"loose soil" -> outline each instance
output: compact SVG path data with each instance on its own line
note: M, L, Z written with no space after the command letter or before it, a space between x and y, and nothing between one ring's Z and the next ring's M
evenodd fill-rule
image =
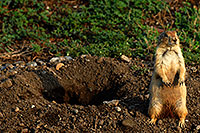
M56 70L57 63L48 63L45 65L38 65L34 67L18 67L6 70L1 70L0 77L1 82L0 87L0 131L3 132L85 132L181 132L199 132L200 120L200 73L200 66L191 65L187 65L187 77L186 84L188 92L187 97L187 105L189 113L186 118L186 126L184 130L177 127L178 122L178 118L165 118L161 119L154 125L149 125L149 116L147 115L149 94L148 89L153 69L153 64L152 59L146 61L139 59L133 59L125 61L120 59L90 56L86 56L78 57L72 60L62 62L64 65L60 68Z

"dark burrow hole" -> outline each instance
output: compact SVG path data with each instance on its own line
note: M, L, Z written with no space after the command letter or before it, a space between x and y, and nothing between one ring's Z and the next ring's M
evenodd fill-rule
M100 89L102 90L98 90L98 88L91 90L91 88L87 88L87 83L85 87L78 88L74 86L70 86L71 88L68 88L69 86L65 86L66 88L60 86L53 89L44 90L42 93L45 99L49 100L50 101L56 101L56 102L61 104L62 103L82 105L99 105L103 103L103 101L109 101L115 99L119 99L122 95L124 93L119 92L121 87L125 84L120 84L113 81L110 81L108 85L104 86L105 87ZM96 85L95 87L97 87Z
M124 65L119 65L118 63L101 59L93 57L94 58L90 57L86 58L79 58L71 63L68 67L63 68L59 71L54 70L54 73L50 71L45 72L39 71L37 73L41 80L43 84L43 88L42 93L45 99L51 101L55 101L58 103L62 103L82 105L99 105L103 103L103 101L109 101L115 99L121 99L126 92L126 84L128 79L125 75L129 69Z

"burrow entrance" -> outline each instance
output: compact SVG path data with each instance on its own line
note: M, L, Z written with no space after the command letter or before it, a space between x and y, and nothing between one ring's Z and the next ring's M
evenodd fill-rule
M132 75L129 76L129 69L126 64L120 62L114 59L107 58L103 57L95 57L88 56L81 58L81 57L71 61L59 70L53 70L55 73L40 71L35 72L40 78L42 82L43 86L42 95L43 93L44 98L50 101L55 101L58 103L64 103L84 105L99 105L104 101L108 101L114 99L120 99L124 94L126 92L127 82Z

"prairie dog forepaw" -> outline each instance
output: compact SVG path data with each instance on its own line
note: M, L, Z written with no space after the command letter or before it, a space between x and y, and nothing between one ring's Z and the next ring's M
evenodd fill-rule
M180 126L178 127L185 128L185 121L186 120L182 119L180 120L178 125Z
M166 86L171 87L172 85L172 83L167 79L162 79L162 81Z
M185 80L184 82L184 79L180 78L178 81L180 86L184 84Z
M148 122L151 124L155 125L157 120L156 118L152 119Z

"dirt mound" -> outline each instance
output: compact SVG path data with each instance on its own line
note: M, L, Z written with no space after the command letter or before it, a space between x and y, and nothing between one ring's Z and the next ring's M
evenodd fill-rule
M57 63L50 63L21 67L17 67L14 63L12 68L11 64L2 65L0 77L1 82L0 87L0 130L7 132L53 132L57 131L66 132L78 132L82 131L91 132L101 132L105 131L116 132L116 131L123 132L139 131L140 132L165 131L169 132L180 131L177 127L178 119L166 118L158 121L157 125L153 126L149 125L147 112L149 95L148 92L148 88L153 69L153 65L151 61L145 61L137 59L128 61L129 62L118 59L101 57L83 56L72 60L59 62L64 66L56 70ZM188 73L188 79L186 83L188 90L187 104L189 112L189 114L186 119L186 127L183 131L193 131L198 132L200 107L199 106L199 80L199 66L187 67Z

